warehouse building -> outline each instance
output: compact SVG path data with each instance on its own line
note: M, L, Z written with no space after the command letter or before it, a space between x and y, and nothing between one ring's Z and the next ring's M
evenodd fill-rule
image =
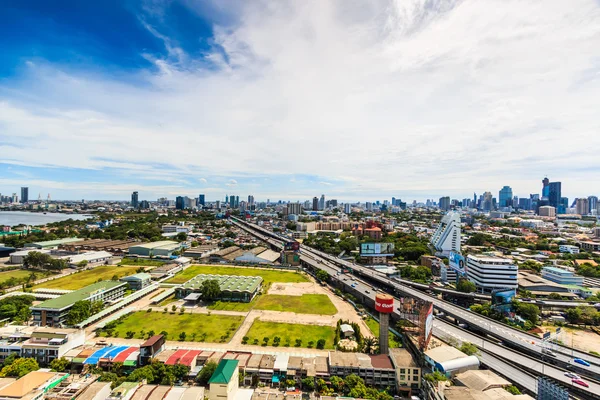
M89 252L66 257L68 261L71 268L75 268L79 267L80 263L85 262L86 267L96 266L106 264L112 259L112 254L108 252L104 251L92 251L94 252Z
M25 244L25 248L49 249L55 249L62 245L64 245L75 242L83 241L85 239L77 238L65 238L61 239L48 241L36 242Z
M61 249L74 252L89 251L107 251L113 254L122 255L127 252L131 245L139 243L132 240L116 240L93 239L69 243L58 246Z
M87 286L83 288L43 302L31 308L34 325L45 326L60 326L64 325L69 311L75 302L84 300L105 302L117 299L123 297L127 284L123 282L113 281L102 281Z
M180 243L173 241L158 241L156 242L147 243L143 244L137 244L129 247L129 255L145 257L164 257L168 258L172 256L174 252L181 250L182 247Z
M52 252L51 250L43 249L26 249L28 250L24 250L16 251L10 254L9 264L23 264L24 262L25 257L31 252L39 252L45 254L51 254Z
M120 281L128 284L130 289L137 291L142 289L148 286L152 283L152 276L148 273L139 273L121 278L120 277Z
M185 283L181 286L175 289L176 297L182 299L189 301L198 301L201 297L201 290L202 282L206 280L218 280L221 291L221 295L219 300L238 302L249 302L259 293L263 280L261 276L238 276L220 275L200 274Z

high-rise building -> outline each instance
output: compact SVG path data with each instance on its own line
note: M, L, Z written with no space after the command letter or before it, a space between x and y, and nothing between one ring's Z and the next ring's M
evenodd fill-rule
M255 205L254 204L254 196L252 195L248 195L248 202L247 202L249 206Z
M443 197L439 198L439 207L441 210L448 211L450 208L450 197L448 196Z
M338 206L338 200L336 199L331 199L330 202L331 207L334 208Z
M549 195L549 186L550 182L548 178L546 176L542 181L543 185L542 192L542 197L546 197L546 199Z
M323 193L319 200L318 206L319 210L324 210L325 208L325 196Z
M499 192L499 206L500 208L505 207L509 207L513 205L512 203L512 199L513 195L512 188L508 186L504 186Z
M484 212L488 212L493 210L493 197L490 191L484 192L481 207Z
M175 206L177 210L181 210L185 209L185 197L182 196L178 196L176 197Z
M313 211L318 211L319 207L319 199L317 197L313 197L312 208Z
M149 209L150 207L149 202L147 200L143 200L139 202L139 208L142 209Z
M588 213L591 215L596 215L598 214L597 209L598 211L598 197L594 196L589 196L588 199Z
M366 211L370 211L369 212L373 211L373 206L372 202L366 202L365 205Z
M345 203L344 206L344 213L349 214L351 213L351 207L350 203Z
M451 252L460 253L461 239L461 221L459 213L455 212L449 212L442 218L440 223L432 236L430 241L437 253L443 256L447 256Z
M540 206L539 208L538 215L540 216L551 217L555 217L556 215L556 208L551 206Z
M27 203L29 199L28 194L28 187L21 187L21 203L25 204L26 203Z
M578 198L576 201L576 213L580 215L587 215L587 214L589 210L589 203L587 198Z
M549 205L558 209L560 205L561 201L561 182L550 182L549 184L548 205Z
M235 196L234 207L234 208L238 208L240 204L239 197L240 196Z
M301 215L302 213L302 205L298 202L294 203L291 203L287 204L287 214L290 215Z
M220 200L217 200L215 203L215 207L218 211L221 207L221 203Z
M136 209L139 207L139 203L138 192L136 191L134 191L131 196L131 208L132 206L135 210Z
M205 203L205 195L203 194L199 194L198 201L199 205L203 206L207 205Z
M478 291L485 292L490 292L496 289L517 289L518 285L518 266L510 259L470 254L467 257L466 264L467 278L476 285Z

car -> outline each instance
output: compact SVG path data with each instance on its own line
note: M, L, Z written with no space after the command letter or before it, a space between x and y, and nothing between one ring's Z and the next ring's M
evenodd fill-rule
M370 294L370 291L368 290L365 291L366 294Z
M589 388L589 384L584 381L580 379L573 379L572 382L573 383L577 384L584 387Z
M564 375L572 379L580 379L582 378L578 375L574 373L570 372L566 372Z
M591 364L585 360L579 358L575 358L573 361L576 363L577 363L584 366L589 367Z
M542 349L542 353L549 356L554 357L558 356L555 354L557 353L555 353L549 349L544 349L546 348Z

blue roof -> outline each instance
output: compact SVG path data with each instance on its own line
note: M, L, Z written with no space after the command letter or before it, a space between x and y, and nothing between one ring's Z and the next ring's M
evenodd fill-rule
M569 271L560 268L554 267L543 267L543 270L551 272L555 274L566 275L573 275L573 273Z

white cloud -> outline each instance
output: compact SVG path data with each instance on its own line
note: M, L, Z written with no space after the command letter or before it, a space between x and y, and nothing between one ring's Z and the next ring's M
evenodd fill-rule
M205 184L206 182L207 184L207 179L203 178L200 178L199 181L200 182Z
M319 183L319 185L329 186L333 185L329 182L326 182L322 181L317 183Z
M158 72L145 71L130 80L145 83L138 86L98 75L69 72L58 65L30 65L22 80L0 86L0 161L53 167L101 169L116 166L134 173L156 175L160 168L147 168L159 159L173 166L161 174L177 178L201 170L205 177L307 173L335 183L340 195L352 199L386 193L468 194L510 185L519 196L538 191L543 175L562 182L567 195L585 195L600 184L596 151L600 146L597 100L600 96L600 9L594 0L575 0L565 7L564 2L401 0L390 2L375 0L366 2L322 1L244 3L232 26L214 28L220 49L209 56L220 69L204 69L152 25L147 28L163 41L169 56L155 60Z
M230 179L226 184L226 186L231 187L237 186L238 184L238 182L234 179Z

